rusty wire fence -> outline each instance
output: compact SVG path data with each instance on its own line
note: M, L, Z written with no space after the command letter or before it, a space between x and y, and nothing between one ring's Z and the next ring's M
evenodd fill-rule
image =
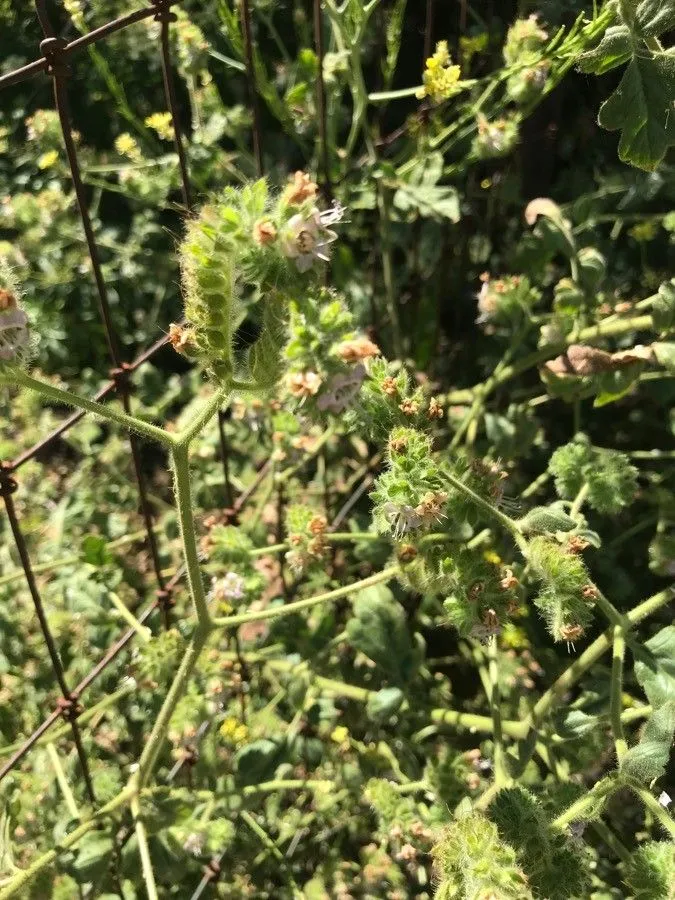
M158 50L161 60L165 101L171 117L184 216L189 216L194 202L174 80L170 35L176 16L172 10L181 0L153 0L148 4L70 41L57 35L45 0L35 0L36 14L44 37L39 46L40 58L0 77L0 90L36 77L50 77L72 183L96 288L100 317L104 328L110 363L109 378L93 399L121 403L126 414L131 412L132 375L166 345L167 337L162 337L130 361L126 361L115 331L96 236L89 213L87 192L83 182L69 104L69 92L72 88L69 61L76 53L148 18L160 24ZM77 412L64 419L57 428L12 460L0 461L0 489L11 532L59 692L54 709L0 768L0 781L12 772L60 719L70 727L86 794L92 805L97 800L78 720L84 710L82 699L85 692L132 642L137 631L129 627L76 686L69 683L48 619L14 499L20 470L28 461L41 457L84 416L84 412ZM174 596L185 570L180 566L168 580L162 573L153 516L140 456L142 439L130 433L129 446L145 534L156 585L153 599L137 617L142 624L159 612L163 628L170 628ZM259 101L255 81L254 43L249 0L238 0L247 82L252 115L252 151L258 176L263 175L263 152ZM326 133L326 96L323 75L324 44L321 0L312 0L314 42L318 62L317 105L318 158L325 192L331 191ZM227 519L233 523L264 479L272 463L269 459L258 471L251 484L235 499L229 475L228 446L224 425L229 410L219 410L218 419ZM219 875L221 857L215 857L205 869L203 877L192 896L196 900ZM339 511L333 527L341 521L371 483L373 477L368 474ZM425 52L429 49L434 0L427 0ZM169 782L191 758L187 752L169 773ZM197 743L209 728L206 722L194 738Z

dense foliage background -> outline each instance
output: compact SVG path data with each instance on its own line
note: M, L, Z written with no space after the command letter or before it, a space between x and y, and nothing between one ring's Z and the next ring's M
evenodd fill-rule
M675 174L668 156L642 169L617 159L618 135L597 126L598 109L617 86L624 70L579 61L618 17L617 8L576 2L325 2L326 143L320 141L313 6L308 0L256 0L251 4L264 169L275 197L296 169L315 173L325 205L336 198L346 210L326 280L344 296L358 328L396 364L373 381L408 370L412 404L437 396L441 412L423 424L442 459L505 482L498 506L518 521L533 507L563 500L589 544L588 576L621 613L670 586L675 570L673 416L672 287L654 327L610 331L601 346L616 354L656 340L661 348L617 371L577 370L571 388L559 371L541 375L536 361L494 382L511 364L599 322L631 320L672 276ZM395 583L372 586L327 607L213 636L191 687L174 712L158 781L144 808L161 897L191 897L210 858L218 854L223 875L206 889L220 897L433 897L432 847L453 821L462 823L437 856L438 897L672 897L673 852L658 821L624 786L581 837L550 831L555 818L616 766L608 720L611 659L598 659L543 723L517 782L535 795L501 792L488 827L452 815L466 798L478 803L491 786L495 760L490 685L497 663L505 735L522 757L523 724L539 697L608 624L601 618L556 644L533 604L533 560L516 562L513 542L479 514L435 523L449 540L469 545L485 565L505 565L519 583L516 610L489 644L456 630L447 590L413 572ZM271 456L273 465L232 531L216 422L203 431L193 456L193 495L205 572L216 579L235 571L246 581L242 608L262 608L364 579L403 558L401 535L372 513L386 505L392 436L378 422L314 416L285 389L275 396L236 396L226 426L233 493L241 493ZM179 177L162 86L157 25L149 18L72 57L69 95L82 170L120 343L128 360L184 315L178 248L185 232ZM125 625L119 609L142 610L155 590L124 433L89 416L21 470L16 500L67 674L74 683L87 673ZM94 284L48 77L38 77L0 94L0 251L14 271L37 338L33 367L47 380L91 394L107 379L109 366ZM239 187L255 179L251 105L238 3L185 1L171 30L178 94L196 208L229 185ZM86 693L86 743L100 803L116 795L138 757L189 636L189 597L180 593L168 633L159 624ZM87 805L66 728L43 743L0 785L0 881L66 835ZM56 701L53 679L4 518L0 523L0 754L33 731ZM124 818L90 834L20 897L144 897L136 839ZM149 422L186 421L208 389L201 370L167 346L135 375L134 410ZM64 417L32 392L0 391L0 460L14 458ZM148 444L143 454L164 568L172 574L182 557L165 450ZM0 0L0 61L3 74L35 58L42 34L31 6ZM58 33L69 40L129 10L124 0L48 3ZM311 527L310 509L343 535L299 569L267 548ZM296 373L305 358L322 360L341 323L296 321L286 361ZM631 647L621 699L630 745L637 743L650 694ZM246 297L235 340L238 353L256 341L261 325L254 301ZM673 655L672 605L657 612L641 636L666 635L656 657ZM499 883L470 869L482 857L512 878ZM647 779L654 798L673 784L667 754L657 781ZM536 216L524 218L529 201L545 196L556 203ZM659 39L666 43L675 18L667 2ZM578 450L588 446L622 452L621 460ZM64 804L59 765L75 796ZM667 106L673 109L672 80L664 79ZM672 662L663 699L672 704ZM477 463L488 458L499 465L486 474ZM544 533L570 530L560 519Z

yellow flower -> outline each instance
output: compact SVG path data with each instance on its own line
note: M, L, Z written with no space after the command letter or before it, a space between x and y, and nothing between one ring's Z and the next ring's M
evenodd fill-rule
M438 104L449 98L457 89L457 85L460 79L460 67L456 65L451 65L451 59L446 41L440 41L436 47L436 51L433 56L427 59L425 71L423 75L423 86L417 93L418 100L428 96L434 104Z
M130 133L121 133L115 140L115 148L117 153L137 162L141 157L141 151L135 138Z
M168 112L161 113L157 112L145 118L145 125L154 130L162 140L172 140L173 136L173 128L171 118L171 114Z
M231 716L224 719L219 729L219 734L226 742L235 746L239 746L247 741L249 732L248 728L245 724L241 723L234 717Z
M487 550L482 554L485 561L494 565L500 565L502 561L498 554L493 550Z
M50 168L57 162L59 155L57 150L51 150L41 155L38 161L38 168L42 170Z
M348 741L349 737L349 732L347 727L343 726L336 726L331 734L331 738L335 743L342 744Z

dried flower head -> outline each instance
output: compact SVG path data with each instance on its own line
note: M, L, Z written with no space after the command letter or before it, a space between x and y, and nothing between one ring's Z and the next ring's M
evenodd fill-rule
M569 642L573 642L581 638L584 634L584 629L581 625L572 623L570 624L562 625L559 630L559 634L562 640Z
M504 590L512 590L516 588L519 583L513 572L510 568L504 568L504 574L500 581L500 587Z
M443 509L448 497L448 493L444 491L426 492L416 509L416 512L420 517L424 525L430 525L444 518Z
M418 553L417 549L411 544L401 544L397 550L397 557L400 562L405 563L409 563L417 557Z
M364 359L375 357L381 354L381 349L374 343L365 337L361 337L352 340L348 340L341 343L336 350L337 355L344 361L348 363L355 363Z
M390 376L386 376L382 382L381 387L382 392L389 396L394 396L398 390L396 382L394 378Z
M320 535L324 534L327 528L328 524L326 517L322 515L315 515L310 521L308 527L310 532L314 535Z
M277 230L273 222L268 219L257 221L253 228L253 239L257 244L262 246L270 244L276 239L277 234Z
M434 397L430 401L428 409L428 417L433 420L434 419L443 419L443 407L439 399Z
M290 178L287 186L284 191L283 198L287 203L295 205L300 205L308 200L313 200L316 196L318 192L318 186L312 179L310 175L302 171L296 171Z
M419 405L416 401L411 399L408 399L399 404L399 409L406 415L416 415L419 411Z
M293 373L288 376L287 382L289 391L293 396L301 398L306 398L317 394L322 383L322 378L315 372L309 371L298 373Z
M194 344L194 334L191 328L172 323L169 326L168 340L174 350L183 354L187 353Z

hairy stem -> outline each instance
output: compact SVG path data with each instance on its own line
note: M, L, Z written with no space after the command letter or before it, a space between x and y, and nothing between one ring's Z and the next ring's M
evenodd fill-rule
M188 451L188 446L184 444L178 444L172 451L174 469L176 502L177 508L188 580L191 595L200 625L207 626L210 620L200 567L192 509Z
M147 833L140 811L140 806L137 796L131 799L131 811L134 818L134 828L137 840L142 869L143 879L145 883L146 891L148 900L158 900L158 894L149 847Z
M0 378L1 383L15 383L34 391L47 400L89 412L107 421L120 425L130 431L135 432L147 438L168 447L173 447L175 442L173 436L163 429L118 410L113 406L108 406L95 401L84 398L72 392L59 388L35 378L20 370L12 372L12 378L10 382L8 378Z
M75 819L80 819L81 817L76 801L66 777L59 758L57 750L53 742L47 743L47 752L59 786L70 815Z
M625 649L625 637L623 629L620 625L615 625L613 632L612 666L610 688L610 716L612 731L614 738L617 760L619 765L628 749L624 734L621 716L623 677L623 668Z
M373 585L390 581L395 577L399 570L398 565L394 565L380 572L352 584L344 586L322 594L290 603L214 619L213 626L224 628L231 628L254 621L261 621L291 614L305 610L322 603L336 600Z

